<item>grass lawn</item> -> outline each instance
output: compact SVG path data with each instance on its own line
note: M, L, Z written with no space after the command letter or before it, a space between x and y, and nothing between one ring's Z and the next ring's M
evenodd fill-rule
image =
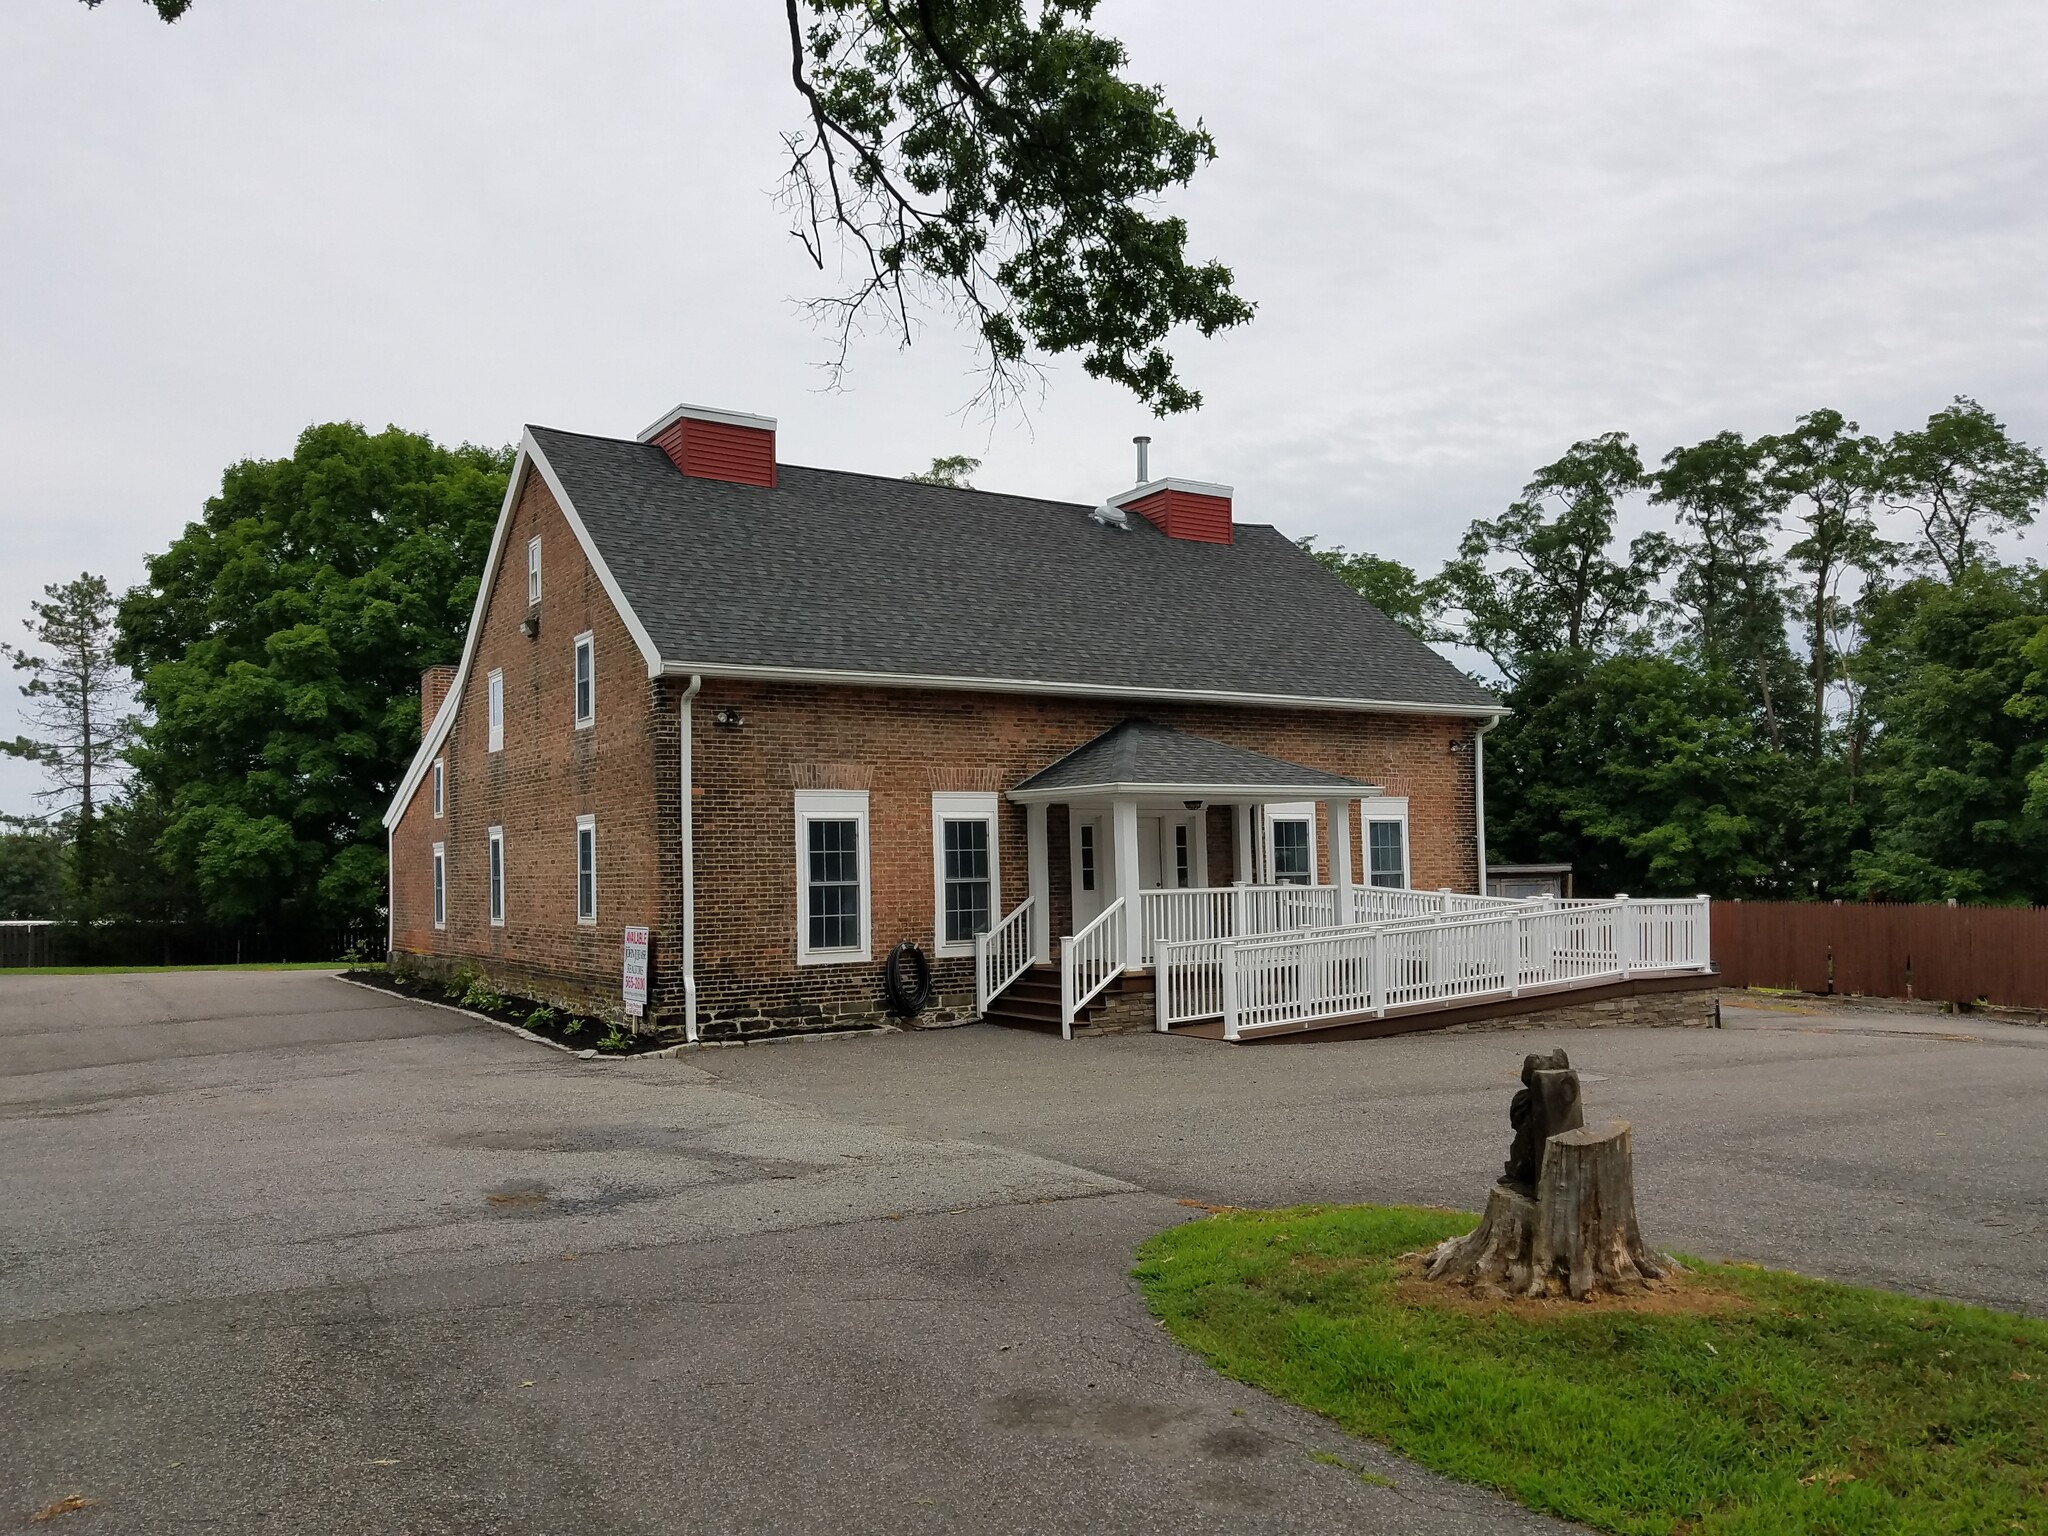
M162 966L130 965L56 967L0 967L0 978L19 976L68 976L114 974L157 974L179 972L337 970L347 969L352 961L335 961Z
M1692 1265L1685 1290L1635 1311L1563 1301L1496 1306L1443 1299L1397 1270L1396 1258L1472 1227L1474 1216L1417 1208L1360 1206L1224 1212L1163 1232L1141 1248L1136 1276L1151 1307L1178 1339L1227 1374L1318 1412L1445 1475L1492 1487L1532 1508L1613 1532L1761 1536L1765 1533L2048 1533L2048 1323L1746 1267Z

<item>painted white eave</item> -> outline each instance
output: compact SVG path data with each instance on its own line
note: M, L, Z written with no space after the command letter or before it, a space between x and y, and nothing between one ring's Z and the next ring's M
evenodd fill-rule
M773 433L777 430L776 418L716 408L703 407L684 403L676 406L639 433L636 441L650 442L679 420L691 419Z
M1169 477L1142 483L1108 498L1109 506L1123 507L1131 503L1165 491L1173 491L1234 501L1234 488L1228 485Z
M1061 803L1074 800L1110 797L1218 801L1253 801L1281 803L1309 800L1372 799L1384 796L1383 786L1363 785L1336 787L1326 784L1294 786L1265 784L1259 785L1106 782L1090 784L1009 790L1006 797L1014 803Z
M635 642L651 677L663 675L659 653L641 620L633 610L552 467L530 431L524 431L494 533L455 676L430 727L424 731L420 747L387 808L384 819L387 828L395 828L447 738L457 714L460 699L471 674L490 597L505 554L511 522L528 477L537 472L548 487L587 560Z
M1176 702L1483 719L1508 713L1499 705L1437 705L1398 700L1267 694L1219 690L1173 689L1045 681L1031 678L910 674L671 660L664 662L656 675L675 677L697 675L712 678L920 690L963 691L1155 702Z

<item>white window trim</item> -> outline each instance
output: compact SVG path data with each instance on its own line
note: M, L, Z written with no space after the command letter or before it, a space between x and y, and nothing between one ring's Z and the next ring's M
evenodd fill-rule
M867 791L798 791L794 792L795 903L797 964L802 965L865 963L872 959L873 931L870 874L870 840L869 797ZM853 819L858 825L859 910L861 917L861 944L856 948L813 950L809 943L808 884L808 823L813 820L840 820Z
M589 728L594 724L595 706L595 675L594 634L590 630L575 636L572 645L572 714L575 708L576 676L577 658L587 652L590 659L589 688L589 712L575 715L574 724L577 729Z
M431 845L431 865L432 885L431 904L432 926L437 930L444 930L446 926L447 892L445 843L436 842Z
M529 539L527 549L527 593L529 606L537 604L541 597L541 537L536 535Z
M487 909L490 925L499 928L506 927L507 892L507 875L502 826L493 825L487 829Z
M945 935L944 826L947 821L982 820L988 824L990 903L991 927L1003 918L1000 871L998 797L992 793L960 792L933 792L932 801L934 904L933 954L940 956L971 956L974 952L973 941L947 943Z
M1374 822L1398 822L1402 829L1402 889L1412 889L1412 841L1409 823L1409 801L1407 797L1375 797L1361 800L1361 816L1362 865L1364 884L1372 885L1370 824Z
M437 756L432 765L432 818L437 819L443 818L445 813L445 777L444 760Z
M487 675L487 751L493 753L502 752L504 736L504 699L503 676L501 669L493 669Z
M596 820L593 813L576 817L575 898L579 926L596 926L598 894ZM587 914L582 908L582 856L585 832L588 832L591 856L590 873L591 904Z
M1308 825L1309 885L1321 884L1317 842L1317 823L1316 804L1312 801L1267 804L1260 819L1263 863L1261 874L1263 884L1277 884L1277 855L1274 825L1281 821L1306 821Z

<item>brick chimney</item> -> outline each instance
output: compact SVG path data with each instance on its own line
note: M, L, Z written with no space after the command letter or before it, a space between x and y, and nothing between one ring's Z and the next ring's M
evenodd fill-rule
M421 698L420 729L423 737L431 725L456 676L456 666L446 664L427 667L421 674Z
M678 406L637 435L639 441L658 445L684 475L769 488L775 487L776 423L774 418L684 404Z
M1233 542L1233 488L1226 485L1169 478L1142 483L1110 499L1108 505L1141 515L1170 538L1228 544Z

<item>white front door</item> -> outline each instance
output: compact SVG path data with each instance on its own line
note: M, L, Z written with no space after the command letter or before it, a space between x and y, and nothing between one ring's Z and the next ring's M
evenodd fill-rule
M1070 815L1070 842L1069 857L1073 914L1072 932L1077 933L1100 914L1108 899L1111 865L1111 850L1109 844L1109 818L1105 816L1085 816L1077 812Z
M1140 816L1139 823L1140 890L1196 886L1200 856L1195 843L1198 825L1192 818L1181 816Z

